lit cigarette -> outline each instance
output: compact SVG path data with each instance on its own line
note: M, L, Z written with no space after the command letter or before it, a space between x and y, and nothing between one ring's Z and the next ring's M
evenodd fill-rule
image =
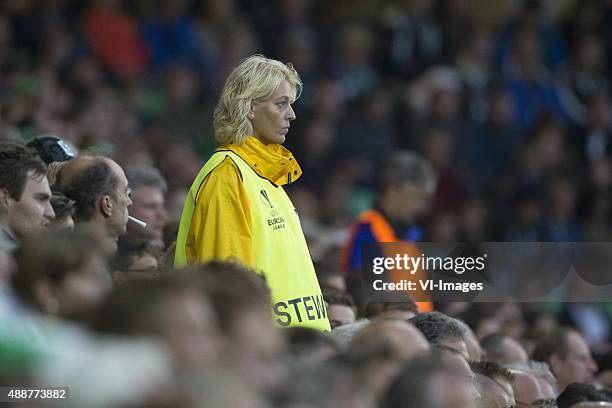
M128 216L128 219L138 225L143 228L147 228L146 227L147 224L143 221L136 218L132 216Z

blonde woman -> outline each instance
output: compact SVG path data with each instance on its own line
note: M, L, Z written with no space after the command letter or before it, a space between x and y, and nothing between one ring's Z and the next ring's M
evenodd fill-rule
M214 260L232 260L237 261L261 274L270 286L275 320L280 326L304 326L329 331L326 308L296 211L282 187L300 178L301 170L292 154L282 146L292 123L296 118L292 105L299 96L303 84L293 66L255 54L242 61L229 75L214 113L214 133L220 146L202 168L188 192L180 223L176 245L175 266Z

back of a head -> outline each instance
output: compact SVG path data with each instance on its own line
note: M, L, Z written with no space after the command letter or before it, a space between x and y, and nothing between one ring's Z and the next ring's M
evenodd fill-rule
M16 143L2 142L0 145L0 189L5 189L12 198L18 201L20 199L28 177L32 177L45 176L47 169L45 164L33 149L27 147Z
M75 201L76 208L75 215L75 221L88 221L93 217L96 211L99 198L104 195L108 195L114 197L118 182L118 179L106 159L102 157L86 156L79 156L67 164L62 171L61 180L60 191L68 198Z
M382 175L382 187L395 186L400 186L406 183L416 184L425 188L425 190L431 193L435 190L436 182L436 177L432 166L425 158L416 153L409 151L397 151L386 162Z
M97 310L91 324L94 330L103 333L122 335L160 335L164 323L172 316L166 316L163 312L165 303L183 293L194 293L197 289L191 276L184 274L178 274L174 276L165 276L155 280L133 280L116 287L107 297Z
M425 337L432 345L443 344L447 341L462 341L465 334L465 327L455 319L440 312L428 312L419 314L409 320L415 327L421 331Z
M572 407L576 404L583 402L612 402L612 400L606 393L599 391L594 385L588 384L574 383L567 386L557 398L558 408L568 408Z
M391 385L380 406L383 408L410 408L414 407L425 408L440 408L441 406L436 397L436 392L434 384L434 377L445 369L443 362L437 356L421 356L412 359L406 363Z
M270 304L270 290L262 276L236 263L217 261L212 261L206 264L184 268L197 275L219 318L219 325L224 331L229 332L234 322L245 310L254 309L268 309Z
M247 115L253 105L270 98L283 80L288 81L293 93L290 103L294 102L300 95L302 84L298 74L291 64L286 64L279 61L267 58L261 55L253 55L243 60L229 75L223 89L222 94L215 109L213 117L213 123L215 138L219 143L231 143L242 144L252 132L252 127Z
M356 357L365 356L378 350L385 350L380 357L398 360L407 360L419 354L427 353L430 347L427 341L412 324L404 321L383 319L381 320L375 320L355 334L348 346L347 353Z

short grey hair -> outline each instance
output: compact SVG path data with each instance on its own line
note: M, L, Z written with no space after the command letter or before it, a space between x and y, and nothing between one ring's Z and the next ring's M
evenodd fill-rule
M367 319L361 319L352 323L340 326L333 329L330 334L331 338L333 338L342 350L346 350L349 344L353 338L355 334L371 322Z
M523 371L528 372L547 381L553 388L557 388L557 382L555 377L550 369L549 364L541 361L530 360L527 364L523 363L517 363L508 365L507 368L516 371Z
M433 193L437 184L437 179L433 168L429 161L420 155L411 151L401 150L394 153L387 161L382 174L382 183L383 187L392 186L399 186L405 183L412 183L424 186L428 192Z
M125 169L126 176L128 180L130 187L135 190L136 189L143 186L159 188L165 194L167 191L167 182L160 172L154 166L140 164L130 166Z

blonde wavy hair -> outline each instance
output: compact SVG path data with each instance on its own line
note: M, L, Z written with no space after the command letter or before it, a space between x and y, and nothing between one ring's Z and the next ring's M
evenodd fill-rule
M299 97L302 89L302 82L297 72L290 63L285 63L267 58L262 55L257 54L244 59L229 75L223 89L222 94L214 111L213 122L215 139L220 143L234 143L240 145L253 133L252 125L247 116L252 106L269 99L275 92L282 80L287 80L292 90L291 104Z

